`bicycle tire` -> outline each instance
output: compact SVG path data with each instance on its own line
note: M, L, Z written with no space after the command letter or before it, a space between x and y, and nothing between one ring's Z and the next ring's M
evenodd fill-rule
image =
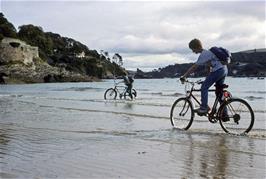
M254 113L251 107L245 100L237 98L230 98L229 100L223 103L219 109L219 121L222 128L226 133L235 134L237 135L246 134L252 129L255 120ZM224 110L227 110L228 118L227 117L228 122L223 119L223 115L222 115ZM244 108L239 108L242 107Z
M137 93L135 89L132 89L132 93L135 99L137 97Z
M191 127L194 117L194 113L193 106L191 102L191 101L186 98L179 98L173 103L170 114L170 120L173 127L175 128L187 130ZM183 115L180 113L184 112ZM182 117L184 118L181 119L181 116ZM186 114L186 118L185 116ZM178 116L179 118L177 118Z
M112 99L116 99L117 95L117 93L115 89L111 88L110 88L106 90L104 94L104 99L107 100Z
M137 93L135 89L132 89L131 92L131 97L130 94L127 92L125 92L124 95L124 99L133 100L135 97L136 99Z

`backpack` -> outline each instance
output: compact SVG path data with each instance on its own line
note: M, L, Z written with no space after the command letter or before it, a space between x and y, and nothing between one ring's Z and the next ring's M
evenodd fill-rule
M132 84L134 81L133 77L129 76L131 77L128 77L130 83Z
M210 50L219 60L223 65L226 65L230 63L231 61L231 54L227 49L220 47L213 47L211 48L210 49Z

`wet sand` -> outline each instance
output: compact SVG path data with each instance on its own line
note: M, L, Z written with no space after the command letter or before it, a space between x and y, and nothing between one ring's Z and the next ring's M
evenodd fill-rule
M135 101L116 100L106 101L102 99L104 89L89 88L83 91L73 92L66 90L51 93L47 92L39 92L39 89L33 92L11 92L15 94L2 94L0 101L0 178L114 178L262 178L266 178L266 139L265 112L260 110L255 111L256 119L254 127L247 136L235 136L224 133L219 123L213 124L208 122L206 118L196 116L191 128L187 131L178 130L171 127L169 116L170 109L172 102L154 96L150 97L142 93ZM167 96L171 101L176 98Z

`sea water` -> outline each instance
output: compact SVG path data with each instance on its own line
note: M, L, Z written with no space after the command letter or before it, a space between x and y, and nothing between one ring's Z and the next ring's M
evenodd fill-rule
M36 84L0 85L0 173L1 178L113 178L123 177L144 178L165 178L178 176L188 178L192 177L201 178L217 176L228 178L240 177L265 178L265 163L266 155L265 151L266 119L266 79L234 78L228 77L226 81L233 96L246 100L254 110L255 116L255 123L252 130L248 136L232 136L225 134L218 123L214 124L208 122L207 118L196 116L192 125L188 131L173 130L169 119L171 106L176 99L185 95L185 87L176 79L135 79L134 86L137 92L137 98L132 101L123 99L109 100L104 100L104 94L105 90L114 86L114 80L105 80L101 82L79 83L56 83ZM215 97L215 93L209 93L209 105L211 106ZM194 94L200 101L200 93ZM193 78L190 80L197 81L201 78Z

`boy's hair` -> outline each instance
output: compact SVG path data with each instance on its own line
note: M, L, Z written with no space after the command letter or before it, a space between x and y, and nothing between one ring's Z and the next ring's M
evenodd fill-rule
M190 41L189 44L189 48L191 49L195 49L202 48L202 44L200 40L198 39L194 39Z

